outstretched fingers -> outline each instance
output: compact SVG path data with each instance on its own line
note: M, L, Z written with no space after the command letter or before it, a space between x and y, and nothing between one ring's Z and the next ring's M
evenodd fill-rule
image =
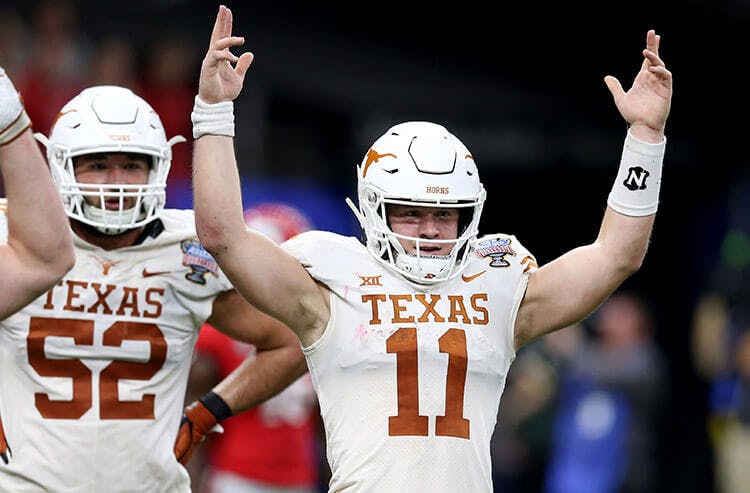
M657 52L651 51L647 49L642 51L644 58L649 62L649 66L658 66L665 67L664 61L659 57Z
M604 77L604 81L613 97L616 102L623 96L625 92L619 80L613 76L609 75Z
M253 54L249 52L244 52L239 58L237 62L235 67L235 71L240 77L244 78L245 74L251 65L254 58Z
M643 51L644 59L642 63L641 70L647 70L651 65L652 61L646 55L647 52L654 53L658 58L658 51L660 39L660 36L655 33L655 30L652 29L647 32L646 39L646 47Z
M653 52L658 54L658 52L660 41L660 36L656 34L654 29L652 29L647 32L646 43L646 49Z
M240 46L244 44L244 37L231 36L229 37L223 38L216 41L212 44L212 51L210 52L213 58L218 61L226 60L232 63L237 63L238 57L231 52L228 48L234 46Z
M652 42L648 43L648 47L643 50L644 64L645 69L650 73L657 76L662 80L669 81L672 76L671 72L667 69L665 63L658 54L658 49L660 37L657 35L648 36ZM648 32L653 34L653 30Z
M219 39L227 37L231 32L231 11L226 6L220 5L219 9L212 32L210 40L211 46ZM227 17L229 21L229 29L227 32Z
M221 4L215 23L211 37L211 41L209 51L210 58L213 58L211 66L222 61L227 61L233 64L238 63L241 58L230 52L229 48L244 45L246 39L241 36L231 36L233 19L231 10ZM244 57L242 73L246 71L252 60L252 53L244 53Z
M672 74L669 70L664 67L660 66L653 66L649 68L649 72L657 76L664 81L668 81L672 79Z

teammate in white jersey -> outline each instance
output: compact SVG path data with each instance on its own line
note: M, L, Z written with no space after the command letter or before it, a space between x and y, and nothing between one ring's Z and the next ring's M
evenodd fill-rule
M61 281L18 312L0 322L0 411L11 456L8 464L0 464L0 491L19 493L41 491L75 493L108 492L190 492L189 475L175 457L173 447L180 425L188 374L198 330L204 322L262 349L251 365L253 394L259 401L276 394L307 370L298 339L284 326L247 304L196 238L193 211L164 209L166 181L171 161L171 146L184 138L177 137L167 140L159 117L147 102L124 87L100 86L85 89L62 108L49 136L35 135L47 147L47 156L59 194L46 200L62 201L74 235L76 263ZM216 392L205 397L200 409L222 417L231 414L232 394ZM188 415L183 428L196 428Z
M73 266L74 258L72 238L64 211L42 155L32 136L32 124L23 106L21 98L7 73L0 66L0 174L7 197L0 200L0 225L7 230L5 241L0 246L0 303L0 321L21 308L56 283ZM0 411L0 460L7 465L10 451L6 440Z
M228 48L242 45L244 38L232 36L232 13L221 5L201 71L199 89L193 113L196 224L199 237L242 294L256 306L286 323L300 338L318 397L326 433L331 491L414 492L492 491L489 444L508 370L518 348L533 339L583 319L643 263L657 206L665 143L664 130L671 103L672 76L658 55L659 37L653 30L647 33L642 66L627 93L613 76L604 78L619 111L629 125L620 167L596 241L571 251L541 267L513 235L500 234L476 238L485 194L474 159L466 147L442 126L426 122L407 122L394 126L373 143L357 170L359 207L351 205L362 225L365 241L324 232L306 232L280 246L244 228L240 188L233 147L233 100L238 96L253 57L248 51L237 57Z

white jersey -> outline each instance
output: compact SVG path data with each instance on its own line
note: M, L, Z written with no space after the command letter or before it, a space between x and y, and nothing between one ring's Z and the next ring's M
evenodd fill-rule
M314 278L330 288L330 321L321 339L303 349L318 397L326 432L328 461L332 472L329 488L333 492L492 492L490 442L509 367L515 356L513 328L517 312L535 261L513 236L496 235L476 241L472 257L458 277L435 286L416 286L374 259L357 239L318 231L302 234L284 244Z
M0 463L0 491L16 493L35 492L95 493L104 492L190 492L188 472L174 458L173 448L181 417L193 348L200 326L210 316L216 295L233 287L196 238L193 211L165 210L160 217L164 230L136 246L107 251L85 242L75 235L76 264L57 285L17 313L0 322L0 415L13 456L8 466ZM0 240L7 238L6 227L1 227Z

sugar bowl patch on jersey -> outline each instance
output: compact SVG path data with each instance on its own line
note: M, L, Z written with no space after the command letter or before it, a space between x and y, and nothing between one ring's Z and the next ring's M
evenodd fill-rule
M478 239L474 246L474 252L479 258L490 257L491 261L489 267L508 267L510 264L506 258L506 255L516 256L516 252L513 248L511 238L497 234L499 235L485 236Z
M536 260L517 240L513 235L495 234L493 235L486 235L476 240L473 246L474 254L480 258L488 257L490 260L489 266L499 268L509 267L511 264L509 257L518 258L520 263L524 267L523 272L538 268Z
M206 284L206 275L210 273L217 277L219 269L218 263L214 259L205 249L199 241L197 237L185 240L181 242L181 248L183 252L183 257L182 264L192 270L184 276L192 282L203 285Z

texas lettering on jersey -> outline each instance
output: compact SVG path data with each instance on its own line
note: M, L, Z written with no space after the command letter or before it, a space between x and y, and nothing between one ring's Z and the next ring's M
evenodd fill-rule
M381 325L384 319L391 324L414 323L442 323L446 322L473 325L487 325L490 321L490 316L486 305L488 298L487 293L475 293L470 295L458 294L426 294L422 293L406 294L365 294L361 296L362 302L368 305L371 310L370 325ZM447 308L439 308L441 300L447 300Z
M148 287L128 286L79 280L63 279L46 293L46 302L41 306L45 310L60 310L70 312L104 315L122 315L155 319L161 316L163 308L165 291L164 287Z

